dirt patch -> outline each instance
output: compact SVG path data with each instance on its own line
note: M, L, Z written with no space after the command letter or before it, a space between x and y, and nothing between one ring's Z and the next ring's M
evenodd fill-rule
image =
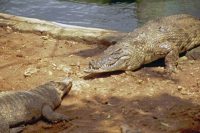
M50 123L42 119L36 123L27 125L23 133L44 132L53 133L57 132L62 133L120 133L120 124L128 124L130 127L139 129L145 133L189 133L200 132L200 91L200 61L186 60L182 59L179 63L178 68L178 73L172 75L172 80L162 76L164 67L162 59L143 67L136 71L128 73L121 71L109 73L95 74L91 75L83 72L83 69L87 67L90 60L99 56L104 51L105 47L98 45L89 45L83 40L79 39L79 41L57 40L48 36L41 36L31 33L21 33L12 31L12 29L0 28L0 91L13 90L27 90L32 89L51 80L56 81L60 81L69 76L73 81L73 86L71 92L64 99L60 107L56 111L67 115L73 119L69 122L63 122L56 124Z

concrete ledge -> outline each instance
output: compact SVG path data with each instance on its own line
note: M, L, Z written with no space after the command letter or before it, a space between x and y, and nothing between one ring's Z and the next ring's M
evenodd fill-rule
M93 28L89 28L77 26L62 24L59 23L42 20L37 19L33 18L29 18L12 15L0 13L0 26L3 27L8 27L8 26L13 29L11 30L22 32L28 32L35 33L41 35L48 35L54 37L52 38L61 39L72 40L77 41L81 39L88 41L91 43L109 43L105 45L109 45L115 43L127 33L116 31L101 29Z

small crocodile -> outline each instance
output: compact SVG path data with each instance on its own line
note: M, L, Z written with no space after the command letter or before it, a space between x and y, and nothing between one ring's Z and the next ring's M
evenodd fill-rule
M149 21L143 26L129 33L123 38L114 45L112 45L106 50L104 52L102 56L96 60L89 63L89 68L87 68L83 71L90 73L97 73L114 71L119 70L134 70L140 67L141 65L149 63L156 60L160 58L165 58L165 73L171 75L172 72L176 72L177 61L179 57L179 54L199 45L200 45L200 19L187 14L178 14L180 15L175 15L164 17Z
M58 107L61 103L62 97L67 94L68 94L71 89L72 83L69 79L67 79L61 82L48 82L32 90L26 91L27 90L11 91L1 92L0 95L0 107L1 105L0 114L0 133L7 133L11 132L13 133L20 132L25 128L21 126L19 127L15 127L19 125L31 123L36 121L40 118L43 117L51 122L55 123L63 120L68 121L68 117L66 115L53 112L54 109Z

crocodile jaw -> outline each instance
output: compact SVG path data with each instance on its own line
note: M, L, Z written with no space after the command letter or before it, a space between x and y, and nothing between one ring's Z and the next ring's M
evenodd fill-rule
M126 64L125 60L129 58L130 57L123 57L121 58L111 65L104 63L101 62L102 66L100 67L95 67L100 65L100 62L96 61L91 61L89 64L89 68L86 68L84 71L87 73L96 73L109 72L119 70L127 70L125 69L126 65Z
M89 73L96 73L109 72L119 70L126 70L130 69L128 68L130 60L130 51L126 49L122 49L114 46L112 46L108 48L100 58L94 61L91 61L89 64L89 68L86 68L84 71L84 72Z

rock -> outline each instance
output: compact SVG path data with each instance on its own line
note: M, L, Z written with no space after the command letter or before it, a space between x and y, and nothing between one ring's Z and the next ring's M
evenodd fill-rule
M197 47L187 52L185 56L190 60L200 60L200 46L198 47Z
M29 67L31 68L26 69L24 73L24 75L25 77L30 76L38 71L38 70L39 69L35 68Z

